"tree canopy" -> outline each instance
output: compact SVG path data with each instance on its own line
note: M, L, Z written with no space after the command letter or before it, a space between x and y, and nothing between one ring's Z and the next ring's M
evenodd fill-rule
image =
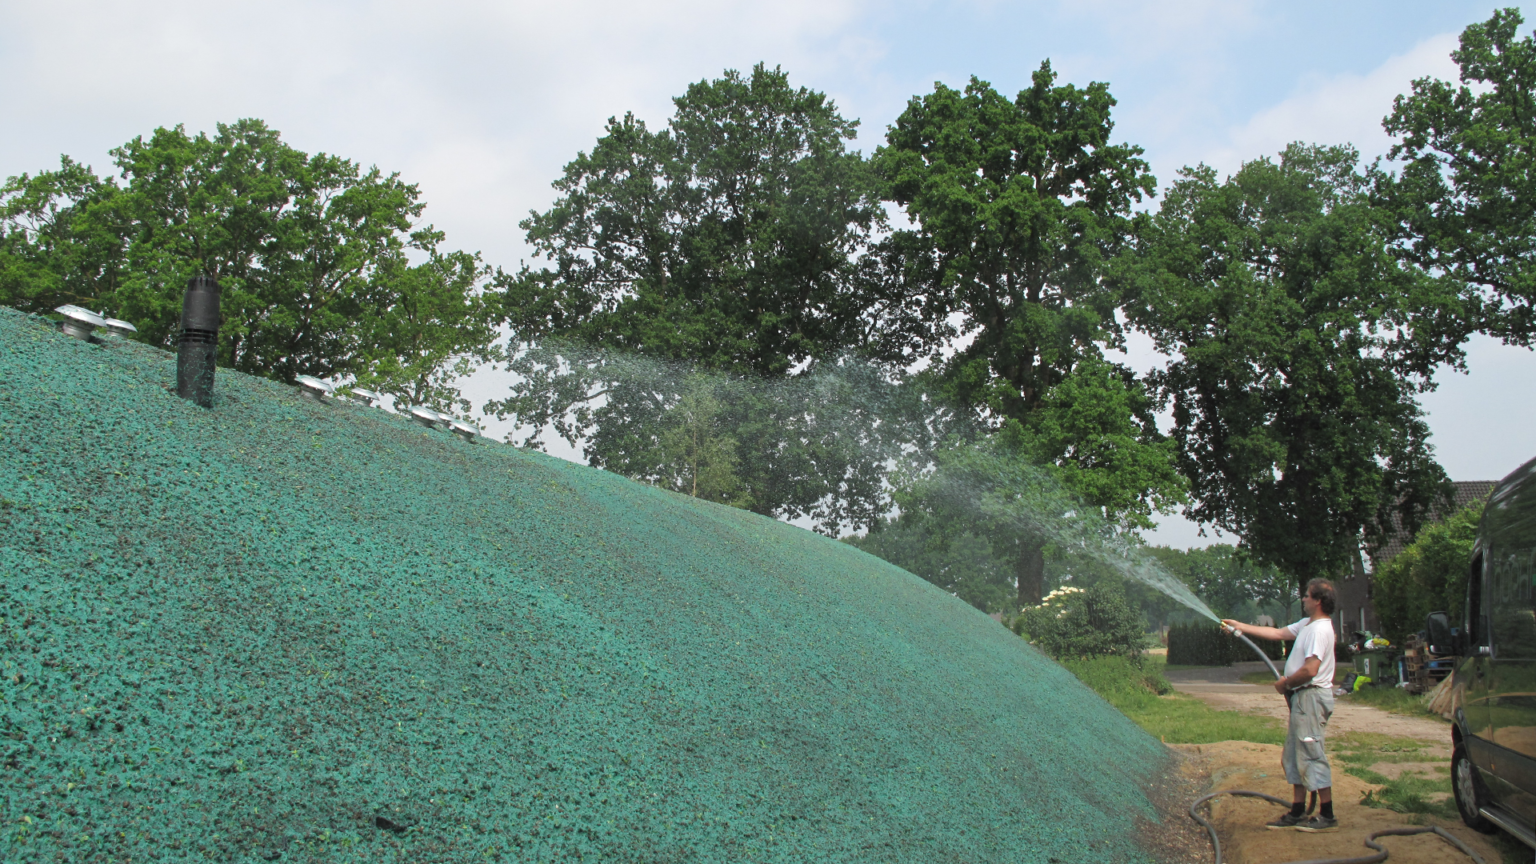
M710 453L719 471L735 452L734 478L715 496L779 518L811 517L822 530L869 524L885 509L881 482L896 423L873 412L891 390L923 317L912 313L890 272L905 266L898 254L864 256L884 219L877 178L860 155L845 149L856 129L823 94L791 86L785 72L759 65L746 77L734 71L689 86L664 130L652 131L631 115L612 120L590 153L579 153L554 185L561 196L551 208L522 222L530 243L549 266L524 269L502 295L517 340L507 364L519 377L508 397L490 408L531 428L530 443L546 428L585 446L589 462L638 478L694 490L675 471L679 430L688 426L701 436L694 456ZM856 381L868 392L853 398L826 398ZM715 438L698 425L699 408L708 406ZM788 378L807 378L803 387L775 387ZM709 375L707 403L697 389ZM681 409L692 419L668 417Z
M1192 518L1235 532L1254 556L1299 580L1340 571L1366 540L1378 544L1397 519L1412 527L1447 488L1445 475L1434 460L1422 412L1413 397L1439 359L1457 354L1460 338L1436 339L1442 310L1456 307L1455 284L1398 261L1389 247L1389 232L1368 200L1369 185L1351 148L1292 145L1279 158L1250 161L1225 182L1206 166L1184 171L1117 270L1117 278L1132 298L1131 318L1170 359L1151 379L1171 403L1181 471L1191 482Z
M561 196L551 208L522 222L529 243L550 266L524 270L505 295L513 327L524 341L555 337L651 357L694 362L712 370L782 377L809 360L868 343L881 299L867 291L881 283L861 277L858 254L884 219L875 178L860 155L846 151L858 122L844 119L824 94L790 85L786 73L758 64L748 77L728 70L722 78L690 85L665 129L653 131L631 114L611 120L590 153L579 153L553 185Z
M1215 611L1224 617L1237 616L1248 603L1287 607L1297 596L1295 581L1287 574L1274 567L1259 564L1236 547L1226 544L1213 544L1207 547L1184 550L1152 546L1148 551L1163 567L1183 582Z
M997 439L966 443L938 455L934 475L912 474L898 493L907 526L941 548L951 539L986 532L993 554L1008 555L1020 605L1036 605L1043 594L1047 537L1008 518L982 516L950 495L956 481L947 472L971 473L964 449L979 446L984 460L1001 460L1006 478L967 477L963 483L1002 488L1051 466L1049 482L1080 496L1112 521L1146 528L1151 514L1182 502L1183 484L1173 468L1171 446L1159 438L1148 398L1131 373L1104 359L1103 348L1121 345L1117 292L1103 279L1105 262L1122 247L1132 228L1131 207L1154 189L1154 181L1136 146L1110 143L1114 100L1103 83L1058 86L1048 61L1033 75L1032 86L1010 101L975 77L962 93L937 83L932 94L912 99L874 158L893 202L903 207L914 227L894 233L890 246L905 250L911 262L901 271L914 305L939 306L959 324L930 330L928 347L937 360L956 336L970 339L926 376L937 393ZM924 519L936 522L921 529L912 522Z
M1426 77L1412 82L1411 93L1398 96L1382 126L1398 139L1388 156L1403 163L1399 173L1377 172L1377 202L1395 222L1401 254L1421 267L1446 272L1468 286L1455 321L1466 331L1483 330L1516 344L1529 345L1536 334L1536 35L1519 39L1516 32L1524 20L1515 7L1496 11L1487 21L1468 26L1451 56L1460 69L1461 85Z
M1024 420L1054 386L1063 381L1081 357L1098 358L1103 344L1118 344L1117 299L1100 278L1103 264L1129 236L1131 208L1156 185L1137 146L1111 143L1113 99L1104 83L1058 86L1048 61L1033 74L1032 86L1009 100L975 77L962 93L937 83L932 94L913 98L887 134L887 144L876 151L874 163L888 182L890 199L902 207L916 227L902 233L909 249L931 251L932 267L909 267L909 291L935 300L959 318L958 334L972 340L943 363L943 380L957 401L994 418ZM928 347L937 353L944 343L936 341Z
M12 177L0 190L0 301L41 312L65 301L103 309L136 325L143 340L168 347L175 344L185 282L193 275L213 276L222 287L219 363L247 372L291 381L299 373L328 378L362 375L386 391L447 406L458 395L449 382L456 358L490 336L497 310L480 299L488 273L473 255L440 251L443 234L417 221L424 207L417 188L393 175L324 153L308 155L290 146L261 121L248 119L191 136L180 126L155 130L111 151L122 180L104 179L66 157L57 171ZM410 266L411 255L427 258L426 264Z

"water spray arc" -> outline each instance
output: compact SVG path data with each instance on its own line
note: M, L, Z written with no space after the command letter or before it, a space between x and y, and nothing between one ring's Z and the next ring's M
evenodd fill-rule
M748 425L770 426L814 442L803 462L835 476L818 478L834 493L852 488L880 489L866 474L884 472L935 491L947 510L983 518L1001 530L1040 539L1103 563L1129 580L1146 585L1214 623L1220 620L1185 584L1145 553L1139 541L1070 493L1047 466L1033 465L977 447L991 435L976 419L938 406L876 366L850 358L819 363L796 377L772 380L712 372L693 365L550 340L509 356L508 368L522 378L513 398L489 404L487 410L503 418L514 415L532 431L522 443L534 445L544 430L554 430L574 447L581 441L593 463L645 481L678 489L664 469L634 458L634 448L604 452L613 442L650 442L651 451L662 443L655 427L666 428L665 415L699 392L718 402L723 423L738 422L744 415L737 405L768 406L764 417L747 416ZM857 518L889 511L890 500L859 509L855 519L816 527L825 533L859 527ZM811 515L824 508L814 503L799 503L783 512L758 510L782 519ZM722 435L734 443L746 444L736 428L721 428ZM796 476L792 485L809 485ZM946 464L944 457L962 454ZM824 442L837 442L830 452Z
M939 464L922 482L939 492L951 508L973 512L987 520L1098 561L1128 579L1157 591L1217 624L1221 620L1188 586L1150 557L1139 540L1109 521L1097 508L1086 506L1044 467L1025 464L993 453L969 452L960 465Z

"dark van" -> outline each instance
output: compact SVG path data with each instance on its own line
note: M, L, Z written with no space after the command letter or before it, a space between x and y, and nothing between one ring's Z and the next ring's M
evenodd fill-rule
M1496 826L1536 848L1536 599L1536 462L1535 458L1497 484L1488 501L1472 554L1464 617L1456 629L1445 613L1433 613L1427 622L1431 653L1456 655L1451 686L1455 689L1452 776L1455 799L1464 822L1474 829L1491 833Z

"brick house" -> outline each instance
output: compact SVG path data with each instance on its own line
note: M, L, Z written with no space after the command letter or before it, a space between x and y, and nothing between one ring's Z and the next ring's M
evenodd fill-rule
M1358 630L1379 632L1379 623L1371 600L1372 590L1371 575L1406 548L1413 538L1400 531L1392 534L1387 542L1371 560L1371 573L1366 572L1364 567L1365 551L1358 552L1352 568L1335 581L1338 598L1338 608L1335 613L1334 622L1340 641L1352 641L1353 633ZM1435 510L1425 524L1431 523L1445 517L1490 494L1496 481L1459 481L1453 483L1454 489L1453 506L1449 512Z

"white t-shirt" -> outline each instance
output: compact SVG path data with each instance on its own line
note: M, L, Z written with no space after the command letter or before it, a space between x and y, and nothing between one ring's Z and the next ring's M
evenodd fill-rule
M1288 630L1296 637L1285 664L1284 675L1288 677L1300 670L1308 657L1319 657L1320 663L1318 670L1310 683L1322 687L1331 689L1335 668L1335 647L1336 639L1331 618L1324 617L1314 621L1302 619L1288 626Z

